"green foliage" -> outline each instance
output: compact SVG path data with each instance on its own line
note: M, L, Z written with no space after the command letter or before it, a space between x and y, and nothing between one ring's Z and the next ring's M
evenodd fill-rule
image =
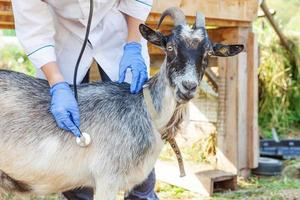
M258 19L256 22L254 27L259 36L260 52L259 83L259 124L262 129L262 132L265 137L271 137L271 128L274 127L279 134L287 134L291 131L300 128L300 74L299 69L300 65L299 58L300 58L299 39L295 36L289 36L289 43L292 49L292 53L288 51L281 46L277 36L274 31L264 19Z
M17 71L25 73L30 75L34 75L35 73L35 69L32 64L29 60L28 58L19 46L10 44L11 45L6 45L1 49L0 50L0 68L3 68Z

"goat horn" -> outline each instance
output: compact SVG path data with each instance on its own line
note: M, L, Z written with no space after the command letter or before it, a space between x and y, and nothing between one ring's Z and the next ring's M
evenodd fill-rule
M201 12L197 12L196 15L196 19L194 27L197 29L197 28L204 27L205 29L205 17Z
M167 9L162 13L162 14L158 24L157 29L158 29L166 16L170 16L174 21L174 25L176 26L181 25L185 25L186 23L185 16L183 12L177 7L172 7Z

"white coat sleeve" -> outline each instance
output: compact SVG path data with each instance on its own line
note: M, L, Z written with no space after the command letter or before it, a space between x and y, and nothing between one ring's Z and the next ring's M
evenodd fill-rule
M16 31L17 36L21 43L27 55L33 64L38 68L50 62L56 61L55 47L54 36L55 32L54 28L53 19L48 6L46 3L40 0L12 0Z
M128 15L141 20L144 21L146 20L152 8L153 0L120 0L118 7L118 10Z

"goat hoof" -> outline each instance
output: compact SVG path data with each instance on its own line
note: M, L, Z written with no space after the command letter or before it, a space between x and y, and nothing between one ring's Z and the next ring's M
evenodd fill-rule
M91 138L89 134L85 132L83 132L81 136L82 137L76 137L76 143L81 147L85 147L89 146L89 145L91 142Z

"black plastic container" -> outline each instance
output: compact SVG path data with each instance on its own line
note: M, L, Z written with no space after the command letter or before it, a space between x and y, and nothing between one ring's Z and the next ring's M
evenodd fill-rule
M283 159L293 159L300 158L300 140L290 139L282 140L278 142L277 142L274 140L265 140L265 139L260 141L260 155L266 157L278 158Z

